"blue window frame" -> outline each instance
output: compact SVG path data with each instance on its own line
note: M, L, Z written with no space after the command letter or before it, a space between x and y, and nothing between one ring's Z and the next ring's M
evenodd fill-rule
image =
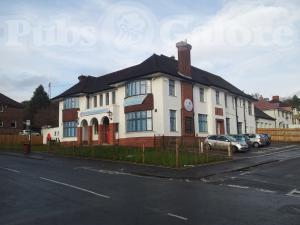
M75 121L67 121L69 122L64 122L63 125L63 136L66 137L76 137L77 135L77 122Z
M199 132L202 132L207 133L208 131L207 115L205 114L198 114L198 120L199 128Z
M139 112L134 112L126 113L126 131L129 132L133 132L148 131L152 130L152 111L137 111Z

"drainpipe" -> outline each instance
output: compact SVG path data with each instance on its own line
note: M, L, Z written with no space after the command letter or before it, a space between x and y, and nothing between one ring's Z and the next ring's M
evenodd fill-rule
M237 103L237 97L235 97L235 104L236 116L236 120L237 132L238 134L238 116Z
M244 113L244 122L245 126L244 124L245 133L247 133L247 127L246 114L245 104L246 106L245 101L244 99L243 103Z

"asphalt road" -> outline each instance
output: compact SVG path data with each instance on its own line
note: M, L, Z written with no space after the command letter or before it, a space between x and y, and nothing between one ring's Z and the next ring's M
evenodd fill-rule
M98 224L112 225L131 224L164 224L192 224L241 225L245 224L274 225L300 225L300 220L300 173L300 158L293 158L255 168L247 171L241 171L214 176L202 181L174 180L138 176L121 172L97 168L97 163L86 160L79 160L51 157L41 160L3 155L0 155L0 225L23 224L33 225L38 224L48 225L63 224L85 224L89 225Z

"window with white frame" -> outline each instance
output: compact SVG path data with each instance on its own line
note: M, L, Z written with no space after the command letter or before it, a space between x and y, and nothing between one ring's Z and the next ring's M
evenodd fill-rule
M227 100L228 97L226 92L224 95L225 106L227 109L228 105L228 100L227 102L228 98Z
M208 126L207 115L205 114L198 114L198 118L199 132L207 133L208 131Z
M249 115L252 115L252 104L249 100L248 102L248 111Z
M0 112L3 112L4 110L4 106L2 105L0 105Z
M235 98L236 97L232 96L232 106L234 110L235 108Z
M171 96L175 96L175 81L170 79L169 80L169 95Z
M112 93L112 104L115 104L116 102L116 92L114 90Z
M130 112L125 114L126 120L126 131L128 132L132 132L151 131L152 129L152 111L150 110L146 111Z
M94 96L93 99L93 103L95 109L97 106L97 96Z
M199 88L200 102L205 102L205 89L201 87Z
M126 89L125 87L126 93L126 97L134 96L139 95L147 94L148 90L148 84L147 80L139 80L137 81L133 81L126 84Z
M176 110L171 110L169 111L170 125L170 131L171 131L175 132L176 130Z
M216 91L216 104L219 105L220 105L220 92L218 91Z
M108 91L105 95L105 99L107 99L105 101L106 105L109 105L109 93Z
M66 137L76 137L77 133L77 122L75 121L67 121L69 122L64 122L63 125L63 136Z
M230 118L226 118L226 128L227 134L230 134Z
M64 99L64 109L66 109L79 108L79 98L77 97L70 97L72 98L68 98ZM0 109L1 111L1 107Z
M100 100L99 104L100 102L100 107L104 106L103 105L103 94L100 94L99 99L100 97L99 102Z

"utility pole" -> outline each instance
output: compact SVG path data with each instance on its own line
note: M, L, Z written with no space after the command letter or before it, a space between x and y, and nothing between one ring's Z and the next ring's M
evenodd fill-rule
M48 85L48 91L49 99L51 99L51 82L49 82Z

